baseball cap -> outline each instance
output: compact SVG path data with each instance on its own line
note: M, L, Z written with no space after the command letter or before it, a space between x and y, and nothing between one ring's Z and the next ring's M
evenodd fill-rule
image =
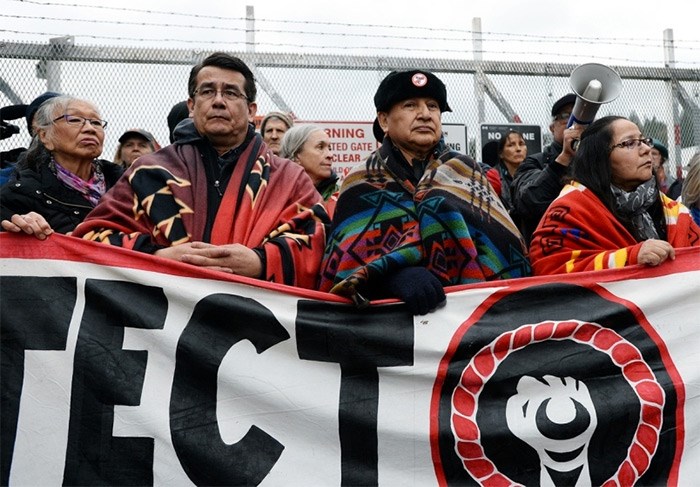
M560 98L556 101L552 107L551 114L552 116L556 116L565 106L575 104L577 96L573 93L569 93Z
M668 158L669 154L667 147L659 140L654 138L652 139L653 147L653 148L657 149L664 159L665 160L669 159Z
M143 129L133 128L129 129L122 134L118 140L121 144L128 138L134 136L138 136L143 138L147 140L152 145L154 150L159 150L160 146L157 142L154 136L149 132Z

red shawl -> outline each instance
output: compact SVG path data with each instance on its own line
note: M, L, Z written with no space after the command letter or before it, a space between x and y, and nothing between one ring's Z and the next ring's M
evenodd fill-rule
M266 259L265 280L314 289L325 242L324 220L328 222L320 196L300 166L275 156L262 144L255 159L250 157L255 145L252 141L241 155L223 195L223 199L213 223L211 243L216 245L236 243L264 251ZM139 158L75 231L74 236L132 249L147 251L203 239L207 215L207 180L202 158L196 146L188 143L169 146L155 153ZM254 159L252 169L245 164Z
M575 182L564 187L558 198L551 204L534 233L530 249L531 264L535 275L546 275L613 268L618 268L636 264L639 251L643 242L638 242L630 233L590 190L579 183ZM691 247L700 247L700 228L693 222L688 210L682 205L660 193L667 230L667 240L674 248Z

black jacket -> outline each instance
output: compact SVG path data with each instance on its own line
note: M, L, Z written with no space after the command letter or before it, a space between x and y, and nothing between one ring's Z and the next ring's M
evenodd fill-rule
M65 234L71 232L87 215L93 208L92 204L78 192L64 185L45 164L36 171L29 168L25 168L15 173L11 179L0 188L0 220L10 219L13 214L23 214L33 211L42 215L56 232ZM107 189L111 188L123 173L123 168L111 162L97 159L105 178Z
M560 144L554 142L550 145L546 146L543 152L528 156L518 168L514 176L514 180L511 186L512 201L513 207L511 211L514 220L518 222L521 231L525 239L529 244L533 233L551 202L558 196L564 185L564 177L568 168L554 161L563 149Z

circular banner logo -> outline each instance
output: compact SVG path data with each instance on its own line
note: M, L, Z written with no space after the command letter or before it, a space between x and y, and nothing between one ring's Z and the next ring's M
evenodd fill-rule
M660 339L638 309L586 288L567 285L551 284L503 294L491 305L479 311L457 331L442 362L436 384L431 419L433 458L441 485L602 485L665 484L677 474L677 460L680 453L677 394L671 375L677 374Z

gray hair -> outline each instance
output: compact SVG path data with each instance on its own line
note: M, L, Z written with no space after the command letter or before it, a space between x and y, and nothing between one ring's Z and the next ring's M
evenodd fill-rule
M293 119L289 115L282 112L272 111L267 114L262 120L260 127L260 132L263 136L267 123L271 120L279 120L283 122L287 127L287 129L291 128L294 124Z
M681 200L684 205L689 208L695 207L700 208L700 153L696 153L691 159L689 163L687 176L683 182Z
M317 131L324 131L321 127L311 124L305 124L303 125L297 125L292 127L285 133L281 143L280 153L280 157L289 159L293 159L299 152L311 134Z
M98 110L91 102L69 95L61 95L49 99L42 103L34 115L33 122L37 129L37 133L34 134L30 145L26 153L25 165L35 170L50 161L51 155L39 137L38 130L45 130L49 139L54 137L52 126L57 114L64 114L68 107L75 102L81 102L88 103L95 108L95 111L99 114Z
M75 102L83 102L88 103L93 106L98 114L100 113L95 106L91 102L69 95L61 95L50 99L41 104L34 117L34 122L37 126L37 128L46 130L50 128L57 113L64 114L68 107Z

